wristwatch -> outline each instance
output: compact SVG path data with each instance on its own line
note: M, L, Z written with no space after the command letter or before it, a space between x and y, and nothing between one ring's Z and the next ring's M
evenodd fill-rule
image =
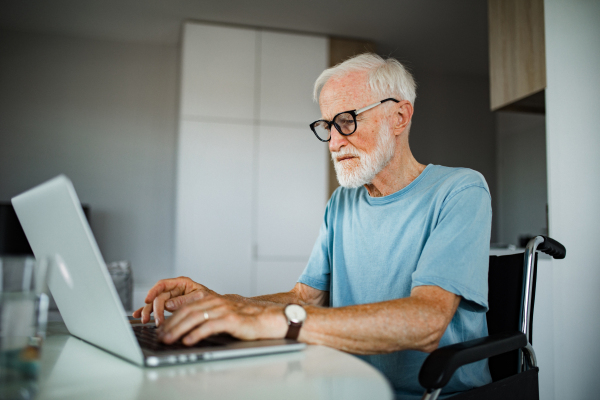
M289 304L285 307L284 312L289 326L288 331L285 337L287 339L297 340L302 326L307 317L307 313L303 307L297 304Z

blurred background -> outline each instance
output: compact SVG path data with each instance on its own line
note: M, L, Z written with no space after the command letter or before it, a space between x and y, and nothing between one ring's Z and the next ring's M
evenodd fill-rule
M598 138L600 85L595 67L600 61L600 6L598 1L526 0L377 0L365 1L119 0L26 0L0 3L0 202L7 208L11 197L61 173L72 179L106 262L129 260L134 276L134 306L140 306L147 290L159 279L185 274L218 291L251 295L291 289L304 267L318 232L327 200L337 184L331 170L327 146L316 139L307 125L321 116L311 96L313 82L322 70L366 49L397 58L413 72L418 86L410 144L417 161L478 170L487 179L493 202L492 254L523 245L529 236L548 233L567 246L567 260L539 267L536 309L536 349L542 369L540 380L542 398L588 398L597 392L595 373L600 353L597 343L600 272L594 241L600 236ZM0 212L0 222L9 220L7 212ZM0 242L5 239L8 231L0 230Z
M140 291L162 277L184 274L192 276L220 290L252 294L275 290L288 290L303 268L316 237L327 199L337 185L325 145L315 140L307 125L320 117L318 106L311 101L312 84L320 72L354 54L369 50L400 59L413 73L418 85L411 145L417 161L472 168L484 174L494 198L493 243L518 244L519 236L546 232L546 192L543 118L532 114L493 114L489 105L488 5L482 1L332 1L72 1L2 3L0 12L0 201L9 201L11 197L62 172L72 179L83 203L90 204L90 222L106 261L129 259ZM533 160L525 153L506 169L502 162L519 155L514 137L525 137L540 144ZM513 181L521 168L535 164L534 186ZM227 273L221 279L210 271L235 264L240 283L232 284ZM521 211L517 196L536 200ZM222 256L201 259L211 249ZM535 125L534 131L519 131L521 125Z

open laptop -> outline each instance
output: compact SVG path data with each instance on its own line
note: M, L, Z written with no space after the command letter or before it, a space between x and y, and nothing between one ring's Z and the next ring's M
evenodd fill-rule
M200 342L195 347L188 347L181 344L163 345L154 338L154 327L149 324L133 327L130 323L114 286L71 181L63 174L11 199L12 203L36 258L51 257L55 259L55 264L51 271L48 284L66 325L71 334L104 350L138 365L152 367L164 365L295 351L305 348L305 344L286 339L249 341L241 341L226 335L216 335Z

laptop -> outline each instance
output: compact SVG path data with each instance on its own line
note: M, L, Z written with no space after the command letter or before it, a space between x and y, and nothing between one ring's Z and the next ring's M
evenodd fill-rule
M132 326L120 300L88 223L72 183L66 176L61 175L11 199L13 206L36 258L51 257L55 261L50 273L48 285L69 332L74 336L137 365L149 367L295 351L305 348L305 344L286 339L249 341L242 341L224 334L212 336L192 347L181 344L164 345L155 338L155 327L151 324Z

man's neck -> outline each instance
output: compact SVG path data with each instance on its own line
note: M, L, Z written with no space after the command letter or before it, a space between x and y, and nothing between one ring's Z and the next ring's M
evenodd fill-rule
M365 185L368 192L371 197L383 197L394 193L406 187L422 173L426 166L417 162L407 145L404 151L397 153L390 162L373 180L370 184Z

